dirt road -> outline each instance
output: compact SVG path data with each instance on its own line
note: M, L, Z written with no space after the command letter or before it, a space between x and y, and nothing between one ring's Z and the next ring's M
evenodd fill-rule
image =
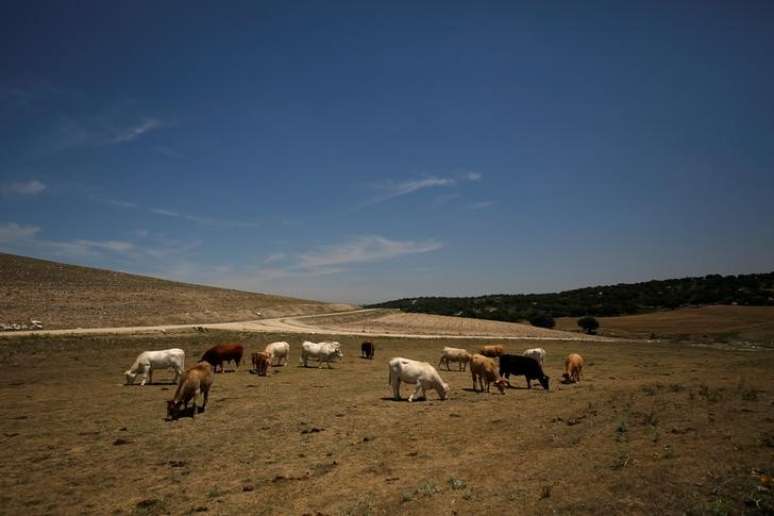
M0 333L0 338L9 338L36 335L40 336L138 334L172 333L178 331L188 331L192 329L217 330L262 333L285 333L323 335L353 335L373 337L392 337L426 339L467 339L471 338L570 341L588 340L587 336L575 333L541 329L519 324L435 316L424 316L420 314L398 314L391 312L386 315L384 310L374 309L361 309L347 312L336 312L303 316L271 318L225 323L176 324L149 326L139 326L5 332ZM389 330L383 330L385 326L375 323L388 317L392 319L405 317L407 324L403 329L400 324L392 324ZM360 329L353 329L351 322L345 325L334 323L326 325L326 319L339 320L344 317L357 319ZM456 325L449 331L445 331L444 324L448 325L452 322L467 321L471 331L466 331L466 325ZM417 315L424 317L418 324ZM606 339L595 337L597 341Z

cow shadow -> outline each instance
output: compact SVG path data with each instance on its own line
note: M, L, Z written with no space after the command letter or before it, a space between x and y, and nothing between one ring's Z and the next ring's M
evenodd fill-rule
M171 417L166 417L165 421L169 422L178 420L182 418L187 418L194 419L195 414L201 414L204 410L194 404L194 405L179 410Z
M391 396L387 397L382 397L381 399L382 401L400 403L408 403L408 396L402 397L398 400ZM411 403L423 403L429 401L427 398L422 398L418 399L414 399Z

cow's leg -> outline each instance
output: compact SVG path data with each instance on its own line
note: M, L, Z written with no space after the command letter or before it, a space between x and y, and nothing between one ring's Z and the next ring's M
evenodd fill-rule
M152 384L153 383L153 379L152 377L153 373L153 369L152 366L149 366L148 369L148 383Z
M400 393L400 379L397 374L392 374L391 379L394 400L399 401L401 400Z
M201 411L204 412L206 408L208 400L209 389L208 388L202 390L202 401L203 399L202 407Z
M142 379L140 383L141 386L143 386L147 383L149 370L150 369L149 365L143 364L140 368L140 374L142 375Z
M531 380L526 374L525 376L527 383L528 389L531 389Z
M413 402L414 399L420 399L424 398L424 391L421 380L416 383L416 387L415 391L408 399L409 402Z

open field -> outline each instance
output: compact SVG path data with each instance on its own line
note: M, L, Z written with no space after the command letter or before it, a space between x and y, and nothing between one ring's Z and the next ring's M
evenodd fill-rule
M528 514L562 513L675 514L772 513L772 491L760 488L760 475L774 467L774 353L729 351L649 343L545 341L547 373L552 377L551 392L525 389L522 378L505 395L473 393L469 373L440 372L452 387L450 399L440 403L432 392L428 401L411 404L389 400L386 359L399 355L436 362L445 340L378 338L375 361L358 359L360 338L342 337L345 359L333 369L305 369L296 366L301 335L263 334L248 336L248 352L277 339L291 342L291 365L261 379L246 370L218 375L205 414L166 423L164 400L172 396L173 385L160 383L144 387L124 387L122 373L141 350L182 347L190 360L215 343L239 341L249 335L213 333L168 336L23 338L0 341L0 437L5 453L0 465L0 514L186 514L191 512L273 514ZM587 358L582 384L559 384L563 356L577 350ZM505 342L507 349L519 352L533 342ZM474 348L482 341L455 341L453 345ZM157 383L171 377L170 373L155 374Z
M412 313L405 313L395 310L382 310L376 309L368 311L362 310L355 313L320 317L306 317L301 320L290 320L294 324L302 323L304 327L349 333L354 332L358 333L401 334L465 336L473 335L480 336L526 338L541 338L550 339L569 338L585 340L590 338L582 334L556 331L524 324L471 318Z
M682 308L670 311L628 316L598 318L602 335L626 338L646 338L653 337L661 339L690 340L708 342L742 342L747 341L774 347L774 307L764 307L715 305L692 308ZM576 318L559 318L556 329L570 331L579 331Z
M330 304L287 297L246 292L181 283L105 270L77 266L0 253L0 324L25 323L32 319L41 320L46 329L136 326L236 321L265 317L322 313L353 309L351 305Z

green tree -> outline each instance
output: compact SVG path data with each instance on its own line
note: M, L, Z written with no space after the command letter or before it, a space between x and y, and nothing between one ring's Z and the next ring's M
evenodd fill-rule
M579 318L576 324L581 328L588 334L594 334L600 325L597 319L590 316Z

